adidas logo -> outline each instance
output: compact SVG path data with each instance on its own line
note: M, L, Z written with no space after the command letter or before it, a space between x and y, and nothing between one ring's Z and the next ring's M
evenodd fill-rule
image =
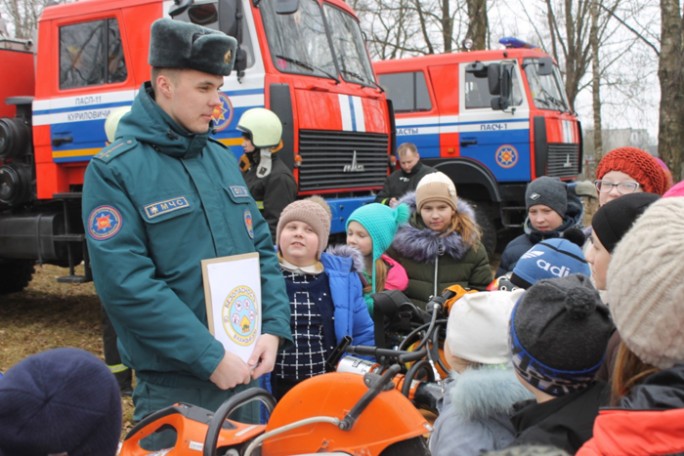
M539 268L543 270L548 272L554 276L559 277L564 277L569 275L573 272L568 267L564 266L557 266L552 264L545 260L539 259L536 263Z
M529 251L524 254L521 258L521 259L525 259L536 258L542 256L546 252L537 250L532 250L534 251Z

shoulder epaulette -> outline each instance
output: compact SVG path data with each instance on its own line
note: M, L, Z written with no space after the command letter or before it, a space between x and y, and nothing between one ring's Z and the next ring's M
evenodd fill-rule
M224 149L228 149L230 148L218 140L212 137L209 137L208 140L220 146Z
M135 138L125 137L118 139L103 149L97 154L93 158L100 160L106 163L119 156L133 149L138 145L138 141Z

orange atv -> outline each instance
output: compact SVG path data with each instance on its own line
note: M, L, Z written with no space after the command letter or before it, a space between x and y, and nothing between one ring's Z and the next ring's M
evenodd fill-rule
M335 372L310 378L297 385L285 395L277 405L272 395L263 389L253 388L237 394L226 402L214 413L195 406L179 403L151 415L142 421L129 432L122 444L120 456L166 455L171 456L196 455L201 451L204 456L253 456L300 455L314 453L368 456L430 455L424 438L431 430L431 426L409 400L396 390L392 380L401 368L396 364L380 375L370 373L365 375ZM263 425L244 424L225 419L235 410L253 400L262 401L271 413L268 423ZM174 447L158 451L144 450L140 441L158 431L174 428L177 436Z

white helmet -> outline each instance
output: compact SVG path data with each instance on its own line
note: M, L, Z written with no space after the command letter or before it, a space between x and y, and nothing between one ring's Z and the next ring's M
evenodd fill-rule
M111 110L106 119L104 127L108 143L112 143L116 139L115 134L119 123L124 114L128 113L132 107L126 105L125 107L121 107Z
M237 125L237 129L247 134L256 148L264 148L275 147L280 143L282 132L282 123L276 114L269 110L264 108L253 108L243 113Z

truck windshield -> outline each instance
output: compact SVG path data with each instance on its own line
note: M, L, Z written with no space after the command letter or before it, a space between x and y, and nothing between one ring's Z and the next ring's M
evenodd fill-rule
M341 75L345 80L366 85L375 85L372 68L364 43L363 37L358 22L350 15L338 8L325 4L324 9L326 18L331 31L332 41Z
M535 106L540 109L570 112L569 103L563 86L558 68L554 65L552 74L540 74L538 59L525 59L524 64L525 73L529 82L530 90Z
M300 0L298 10L291 14L277 14L275 8L275 1L261 1L259 5L272 58L277 68L281 71L320 76L336 79L337 72L321 9L318 3L313 0Z

